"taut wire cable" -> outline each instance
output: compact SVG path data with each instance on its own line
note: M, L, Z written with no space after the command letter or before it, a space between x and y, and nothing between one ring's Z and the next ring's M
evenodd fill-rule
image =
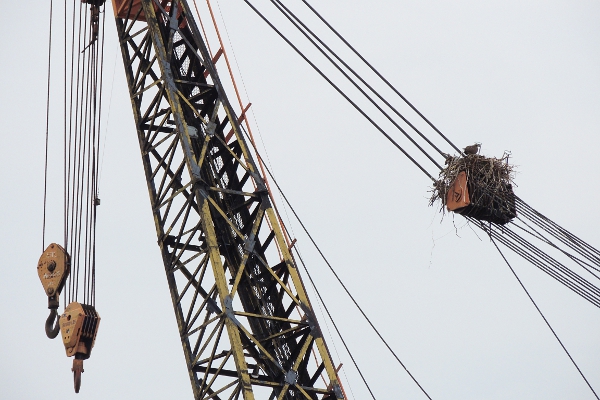
M47 78L47 88L46 111L45 143L44 179L43 206L42 241L42 253L45 249L45 241L46 219L47 189L48 165L49 130L49 117L50 99L51 77L52 30L53 8L53 1L50 0L49 25L48 55Z
M490 239L501 256L507 265L530 300L554 336L585 382L596 398L596 399L600 400L600 399L591 385L583 373L554 330L524 285L523 283L500 249L497 245L492 236L490 236Z

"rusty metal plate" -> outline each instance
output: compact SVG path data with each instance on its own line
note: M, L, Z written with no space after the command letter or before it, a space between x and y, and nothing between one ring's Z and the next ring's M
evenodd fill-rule
M136 19L136 21L147 21L143 10L141 10L142 7L141 0L133 0L132 2L129 0L112 0L113 8L116 17L126 19ZM162 8L168 11L170 0L162 0L161 3ZM154 7L156 12L158 11L158 7L155 3Z
M446 198L446 204L448 211L454 211L461 208L468 206L470 203L470 199L468 190L467 185L467 178L466 173L463 171L458 174L458 175L448 190Z

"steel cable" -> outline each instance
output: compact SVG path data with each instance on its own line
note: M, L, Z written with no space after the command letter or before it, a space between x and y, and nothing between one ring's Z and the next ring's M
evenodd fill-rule
M591 292L595 293L600 296L600 289L595 286L553 258L548 255L544 252L507 227L506 226L501 229L505 234L527 249L534 252L549 265L551 265L574 281L586 288Z
M376 399L362 372L348 347L331 314L309 272L305 264L303 259L298 251L296 247L293 247L310 281L313 288L325 310L336 332L359 374L362 380L369 392L371 396L374 400ZM287 232L287 227L284 226Z
M600 399L591 385L575 361L562 342L544 315L541 310L533 299L529 292L525 287L521 280L518 276L515 271L506 258L491 236L490 235L490 239L505 262L530 300L550 330L579 373L584 380L587 385L597 399L600 400Z
M536 224L553 235L557 239L589 260L594 263L600 263L600 259L593 254L600 254L600 252L571 234L533 209L517 197L517 202L521 211ZM327 45L321 40L293 13L278 0L270 0L274 5L323 55L358 88L357 84L329 57L325 53L323 49L307 35L312 36L335 57L363 83L373 91L371 87ZM335 29L305 0L302 0L304 4L349 48L381 79L424 120L457 151L461 153L458 148L394 87ZM251 8L297 52L341 94L354 105L352 101L343 93L310 61L278 30L254 7L246 1ZM555 246L559 250L577 262L575 257ZM369 120L378 127L369 117L359 110ZM361 93L371 100L365 93L361 89ZM390 106L388 102L381 98L386 105ZM532 212L538 217L532 219ZM422 166L416 165L422 170ZM415 163L414 159L408 157ZM389 139L387 135L379 129Z
M600 266L600 251L591 246L544 216L527 204L521 199L517 197L516 199L520 213L533 223L567 246L598 266Z
M257 156L265 166L267 172L284 200L301 226L303 230L326 264L346 293L364 318L388 350L413 381L424 394L427 398L431 400L429 395L404 364L365 313L333 268L301 220L282 190L274 176L262 158L256 146L250 139L247 133L242 127L242 130L250 142ZM330 318L333 324L335 325L334 321ZM284 229L287 229L284 224ZM309 277L312 283L312 278ZM322 300L323 305L325 306L325 304Z
M424 168L389 135L364 111L343 91L336 85L311 61L284 35L257 9L251 4L249 0L244 0L245 3L268 25L293 49L324 79L366 119L382 134L415 165L429 178L433 181L436 181L431 174Z
M406 123L423 139L441 155L445 154L401 114L369 84L359 75L328 46L293 13L278 0L271 0L271 2L319 51L338 70L353 86L377 108L393 125L439 169L443 169L440 164L415 141L389 114L385 112L379 104L371 97L332 59L326 53L321 46L322 46L330 53L360 81L364 85L382 101L387 106ZM312 36L319 44L309 37Z
M595 290L591 292L589 287L583 287L584 284L573 278L569 273L565 274L560 268L552 268L555 264L559 264L564 268L562 265L534 246L530 245L534 250L528 249L528 245L511 240L512 236L500 233L498 229L492 229L492 226L470 218L468 219L488 235L490 235L504 245L556 280L596 306L600 308L600 295L593 293L598 289L592 286ZM566 268L565 269L579 278L583 279ZM587 281L583 280L590 285Z
M313 37L332 54L364 84L372 91L375 92L370 85L369 85L355 73L353 69L347 65L344 61L339 58L336 53L331 50L332 49L322 41L286 7L278 0L270 0L280 12L285 15L288 19L297 29L301 31L308 40L349 80L360 90L362 94L366 97L373 103L373 100L362 90L358 87L357 83L350 78L341 68L341 67L337 64L325 53L323 49L312 40L308 35L309 34ZM399 129L423 152L425 151L413 141L402 128L395 124L398 129ZM579 247L570 245L570 242L559 237L560 240L568 245L575 250L579 252ZM576 262L581 265L573 256L561 249L560 249L554 245L555 248L572 258ZM363 61L367 61L352 47L350 46L355 53L360 56ZM377 107L379 111L383 113L388 119L390 119L389 115L382 111L381 108ZM335 33L348 45L347 41L336 32ZM421 135L412 124L409 125ZM543 259L549 260L548 256L542 256ZM384 100L385 104L391 107L389 103ZM433 147L442 154L443 154L437 147ZM322 17L318 15L320 19L326 23ZM330 24L326 24L334 31ZM434 162L440 169L442 168L438 164ZM588 255L584 252L582 252L584 256ZM434 127L440 134L442 133ZM315 8L309 7L314 11ZM595 261L592 257L591 262ZM421 113L418 114L424 118ZM427 153L426 155L431 159L431 158ZM412 107L418 112L414 106ZM536 248L536 252L540 249ZM309 6L309 3L304 2ZM453 147L457 147L452 144ZM372 65L366 63L370 66ZM542 253L538 253L538 255ZM381 97L376 93L381 98Z
M549 262L554 270L546 268L542 268L546 272L557 270L561 271L554 273L553 277L558 280L557 276L563 277L559 281L569 286L573 290L574 287L580 287L574 282L581 278L578 275L573 273L568 269L547 255L538 248L525 241L513 232L510 232L512 236L511 240L518 242L510 248L517 252L518 246L526 246L533 254L537 254L537 258L533 258L530 256L526 257L527 260L534 263L535 266L541 267L540 262ZM246 0L246 2L253 10L260 17L289 45L325 79L331 85L344 97L360 111L365 117L377 127L379 131L385 135L392 143L396 144L370 117L363 111L357 107L355 103L350 100L348 96L336 86L332 82L324 73L301 52L299 50L296 46L292 44L290 40L288 39L269 21L251 4ZM338 65L329 57L325 54L323 49L316 44L313 40L308 37L309 33L321 43L333 54L336 54L330 50L329 46L325 45L320 39L316 38L316 35L310 30L306 28L306 31L298 24L300 24L304 27L306 27L294 14L289 11L286 7L281 4L279 0L271 0L278 10L285 15L287 19L309 39L313 45L319 49L328 59L332 63L337 66L338 70L344 74L348 79L352 81L350 77L342 71L341 67ZM595 290L595 286L587 286L588 283L583 283L588 289L581 289L578 293L582 294L581 290ZM430 175L426 172L422 166L415 162L415 160L409 157L416 165L432 179ZM557 249L562 252L574 260L574 256L573 256L561 249ZM320 19L326 23L323 18L319 15ZM405 155L407 155L405 151L401 149ZM328 23L327 25L333 30L333 29ZM367 95L362 90L363 95ZM522 250L519 254L523 255ZM565 273L568 277L564 277ZM566 241L563 238L562 242ZM341 62L347 66L343 61ZM455 148L457 146L451 145ZM582 284L582 283L580 280L579 284ZM353 81L355 85L357 83ZM526 204L521 201L522 204ZM506 232L503 229L502 232ZM305 32L308 31L310 33ZM449 140L445 139L449 142ZM591 257L587 257L588 259Z
M356 85L356 82L352 81L333 60L325 54L323 49L307 36L310 35L315 39L337 59L355 76L419 134L424 139L441 154L444 154L395 109L345 62L292 12L278 0L270 0L275 6L297 29L301 31L314 46L352 82ZM543 229L554 229L553 235L559 240L584 256L594 263L600 263L600 258L595 258L589 254L590 251L600 257L600 252L591 246L577 238L573 235L539 213L525 203L521 199L517 198L517 202L525 208L521 211L525 213L529 216L534 213L548 225ZM334 28L327 21L324 17L309 4L307 0L302 0L305 5L358 57L389 87L426 122L433 129L452 147L458 152L463 153L411 103L380 73ZM426 157L432 158L426 153ZM587 249L588 253L583 250ZM384 113L388 119L388 115Z
M105 15L102 19L102 28L100 32L100 9L90 5L91 18L89 18L85 4L74 0L72 4L72 16L69 27L67 16L67 7L65 3L65 22L64 121L64 169L63 173L64 189L64 247L71 258L71 270L65 295L65 303L68 295L68 302L79 301L79 291L82 290L82 302L95 306L95 251L96 229L96 201L101 117L102 69L104 54L104 37ZM70 27L71 32L70 43L66 34ZM70 46L70 59L68 56Z
M305 0L301 0L325 25L357 56L391 89L414 111L433 129L458 153L462 155L462 151L456 146L435 126L409 101L371 64L336 30Z
M596 278L600 280L600 276L596 275L594 271L590 270L590 268L598 271L598 268L579 258L571 254L560 248L533 227L518 216L515 218L531 230L529 230L513 222L513 226L517 228L543 242L560 252L572 260Z
M48 55L47 78L47 87L46 110L45 144L44 171L44 180L43 203L42 241L42 253L45 249L46 214L47 196L47 188L48 166L49 129L50 103L51 72L52 34L53 4L54 1L50 0L49 23Z

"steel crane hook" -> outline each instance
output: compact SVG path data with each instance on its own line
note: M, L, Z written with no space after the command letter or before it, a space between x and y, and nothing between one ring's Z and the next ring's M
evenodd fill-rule
M74 385L75 393L79 393L81 385L81 375L84 371L83 366L83 359L78 358L77 354L75 358L73 361L73 365L72 369L74 380Z
M58 315L57 310L55 309L51 309L50 313L46 321L45 326L45 331L48 338L53 339L57 336L60 330ZM54 323L54 328L53 326Z

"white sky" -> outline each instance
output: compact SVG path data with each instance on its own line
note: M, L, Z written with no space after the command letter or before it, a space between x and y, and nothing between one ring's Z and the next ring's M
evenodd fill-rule
M413 374L434 399L590 399L594 398L491 244L479 233L480 240L460 217L441 219L436 209L427 206L428 179L386 141L240 1L221 1L221 9L266 151L278 181L343 280ZM324 0L313 5L459 147L481 141L483 154L497 156L509 149L518 168L516 192L532 206L596 247L600 245L597 172L600 143L600 3L592 1L493 1L364 2ZM154 230L114 26L110 16L107 21L105 111L110 108L101 181L98 237L97 308L103 319L92 357L86 361L80 399L135 398L192 398L191 391ZM0 358L1 362L0 399L73 399L71 364L59 340L48 341L42 328L49 310L35 268L41 249L48 3L14 2L3 13L0 31L3 142L0 170L0 226L4 271L0 284ZM311 271L378 399L424 398L360 318L293 220L291 225ZM600 311L509 251L508 258L595 389L600 391ZM327 340L337 363L344 363L342 381L356 399L368 398L337 338ZM60 198L50 198L48 240L60 240ZM60 87L52 96L55 112L60 113ZM55 122L50 140L60 143L60 127ZM50 165L62 165L59 154L51 153ZM53 188L63 182L50 176Z

